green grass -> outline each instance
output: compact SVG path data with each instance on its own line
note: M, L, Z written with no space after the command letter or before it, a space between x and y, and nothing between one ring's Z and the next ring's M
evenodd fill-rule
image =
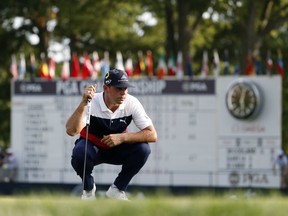
M180 215L187 216L191 215L196 216L214 216L218 215L225 216L283 216L288 214L288 197L282 196L278 194L269 194L261 195L253 194L248 196L244 193L214 195L202 194L187 196L157 195L145 197L140 199L131 195L131 201L129 202L112 200L104 198L98 198L94 201L83 201L78 197L63 194L29 195L5 196L0 197L0 215L7 216L95 216L99 215L104 216L114 215L121 216L151 216L155 215L160 216Z

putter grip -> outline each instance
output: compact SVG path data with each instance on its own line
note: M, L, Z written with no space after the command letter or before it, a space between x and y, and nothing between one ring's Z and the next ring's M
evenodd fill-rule
M87 110L86 121L86 125L90 125L90 121L91 107L91 101L88 101L87 106Z

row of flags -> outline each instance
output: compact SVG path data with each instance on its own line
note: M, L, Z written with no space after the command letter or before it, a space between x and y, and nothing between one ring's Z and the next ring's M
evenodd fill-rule
M120 51L116 52L116 60L114 65L111 64L108 51L104 52L103 58L100 59L97 51L94 51L90 56L86 51L81 57L75 52L72 53L71 62L67 60L62 62L57 68L54 57L47 57L43 52L40 56L40 60L37 65L34 53L29 55L29 64L26 64L26 60L25 56L22 52L17 59L16 54L12 55L10 70L14 80L24 80L27 76L27 70L29 73L31 81L36 77L48 80L52 80L60 76L63 81L71 78L84 80L89 79L93 80L102 79L109 70L112 67L126 71L128 76L138 78L136 77L146 76L150 77L155 76L159 79L162 79L167 76L172 76L181 79L184 77L184 69L189 77L195 76L192 64L192 58L190 55L188 58L185 65L184 64L182 52L178 51L176 58L170 56L167 61L163 53L158 59L158 63L155 67L152 53L149 49L144 57L142 50L137 53L137 59L134 64L132 57L128 57L125 62ZM212 61L209 61L208 51L203 52L202 62L199 70L201 78L205 78L210 75L219 76L221 71L223 75L235 74L233 75L239 75L239 64L230 64L228 52L225 50L223 62L221 61L217 50L214 50L212 54ZM248 54L245 72L246 75L257 75L264 74L271 75L275 71L279 73L282 77L284 76L282 55L280 51L277 52L277 59L275 64L271 56L271 52L268 50L266 62L266 70L263 74L263 62L260 57L256 55ZM61 70L57 74L55 70Z
M272 51L268 50L266 60L266 65L264 73L268 75L272 75L274 69L282 78L284 75L284 65L283 61L282 52L279 50L277 50L277 57L276 61L273 61L271 52ZM245 74L248 75L259 75L263 74L263 62L258 52L256 54L248 53L246 66L245 70Z

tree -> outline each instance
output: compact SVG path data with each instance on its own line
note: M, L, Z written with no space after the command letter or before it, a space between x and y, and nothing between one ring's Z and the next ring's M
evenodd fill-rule
M279 1L271 0L257 0L253 1L247 0L236 1L233 0L229 1L220 1L215 5L214 9L225 22L227 27L217 33L221 36L222 40L231 41L229 37L233 38L233 46L237 48L240 52L240 68L243 74L246 67L246 59L249 52L254 54L263 48L263 42L270 37L273 32L279 32L288 20L288 1L286 0Z
M27 56L33 52L38 60L42 52L47 53L50 40L61 42L69 37L71 50L81 54L85 51L91 53L96 50L105 52L107 49L111 54L111 58L120 49L126 56L129 53L137 53L138 50L150 50L157 52L162 45L162 38L157 35L163 35L162 28L156 28L146 25L144 21L139 20L138 16L146 10L139 1L135 0L126 1L122 0L117 1L107 0L96 1L90 0L70 0L67 8L67 1L41 0L29 0L25 1L17 0L11 0L7 2L3 1L0 2L0 37L1 47L0 70L1 74L0 85L1 89L5 89L0 93L1 99L1 129L0 145L9 143L10 117L10 79L9 66L12 54L18 55L21 51ZM39 38L39 42L34 44L29 41L31 34ZM15 28L15 17L19 21L19 25ZM143 29L144 33L140 34Z
M198 29L203 20L203 13L207 10L210 5L211 7L211 1L205 0L204 1L198 0L189 1L181 0L177 0L177 5L178 27L178 50L182 51L183 54L184 64L186 64L190 53L191 48L190 46L190 42Z
M71 40L70 44L71 50L81 53L84 50L90 53L96 50L102 53L108 50L113 58L120 49L125 57L131 53L137 53L138 50L151 50L156 52L162 45L159 41L163 40L157 35L161 34L162 29L149 26L143 21L139 19L139 15L140 15L147 11L147 6L146 8L138 1L134 0L126 1L122 0L118 1L105 0L99 1L88 0L77 4L77 0L72 1L73 7L68 7L62 2L57 3L59 10L57 17L57 25L54 32L54 39L60 41L64 37L68 38Z
M0 1L0 38L1 46L0 71L4 71L1 75L0 86L6 90L1 93L2 106L5 114L10 107L9 80L11 76L8 72L11 54L23 52L28 56L32 51L38 58L41 52L46 52L51 40L61 42L68 37L71 50L81 54L85 51L91 53L96 50L102 52L108 50L114 57L118 49L122 51L125 58L130 53L135 53L139 50L151 50L156 60L159 53L165 51L167 56L174 55L180 50L183 54L184 64L193 50L194 64L201 62L203 50L217 49L221 55L227 48L230 53L239 52L240 56L233 56L234 60L241 63L241 70L243 74L247 55L250 51L255 54L257 50L279 49L279 47L284 50L283 57L288 58L287 34L288 8L288 0L189 0L120 0L116 1L110 0L95 1L91 0L71 0L67 1L43 0L11 0L9 1ZM147 11L157 18L157 24L151 27L138 17ZM9 116L1 113L3 130L9 131ZM288 111L286 102L284 101L283 125L287 128L286 121ZM39 38L39 43L31 44L28 38L33 34ZM20 18L21 24L15 29L15 17ZM283 77L283 86L287 83L287 78ZM288 95L283 88L283 97ZM288 141L287 134L283 138ZM68 1L71 6L67 7ZM288 68L284 63L285 69ZM265 59L266 55L261 57Z

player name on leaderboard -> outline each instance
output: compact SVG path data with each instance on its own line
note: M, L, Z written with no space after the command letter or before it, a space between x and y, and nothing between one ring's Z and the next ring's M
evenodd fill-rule
M133 180L132 184L141 185L202 186L232 186L278 187L278 177L273 175L271 170L273 153L281 144L281 127L272 127L272 125L280 125L280 119L275 118L275 113L280 112L279 92L278 87L267 89L265 82L280 87L278 78L263 78L259 80L252 80L261 90L261 94L273 104L279 103L272 108L266 103L258 116L251 120L235 118L229 110L226 102L230 84L234 83L235 77L227 78L188 80L165 80L143 79L131 80L135 88L129 88L129 93L138 98L153 121L158 133L158 140L156 144L151 144L152 152L148 161L137 177ZM78 183L79 179L74 173L70 163L72 150L76 137L69 137L65 131L65 123L67 119L79 103L85 86L94 82L74 80L64 81L59 80L51 81L43 81L39 80L34 82L22 81L12 82L12 147L19 162L18 177L20 182ZM102 165L93 171L98 184L110 184L111 177L119 171L120 167ZM97 81L97 91L101 91L103 83ZM135 126L131 124L129 131L136 130Z

